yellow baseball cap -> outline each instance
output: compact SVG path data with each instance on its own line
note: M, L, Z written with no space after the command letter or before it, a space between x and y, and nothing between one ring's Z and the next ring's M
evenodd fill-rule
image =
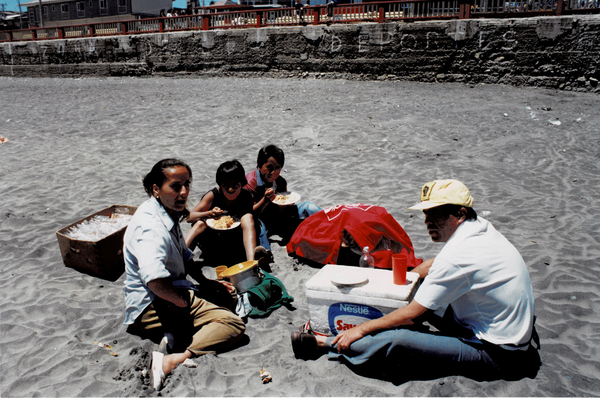
M410 210L423 210L447 204L453 204L468 207L473 207L473 198L465 185L459 181L455 180L436 180L426 183L422 188L420 198L421 202L407 209Z

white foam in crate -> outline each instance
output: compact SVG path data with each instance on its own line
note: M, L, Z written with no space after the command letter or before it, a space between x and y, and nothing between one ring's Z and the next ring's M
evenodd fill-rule
M393 271L386 269L375 269L338 265L326 265L306 283L306 293L308 301L311 327L318 333L336 335L341 331L352 327L371 319L378 318L408 304L417 290L419 277L417 273L407 272L407 284L402 286L393 284ZM351 283L348 285L335 284L332 280L336 282Z

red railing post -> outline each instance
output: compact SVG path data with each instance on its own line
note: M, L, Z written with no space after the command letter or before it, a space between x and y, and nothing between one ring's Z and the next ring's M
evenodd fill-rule
M202 17L202 30L209 30L210 20L210 14L203 14Z
M58 38L61 39L65 38L64 37L64 27L57 27Z
M470 15L471 7L474 6L474 0L461 0L459 4L459 19L469 19Z
M383 23L385 18L385 14L384 7L380 6L379 9L379 14L378 21L379 23Z
M256 14L256 27L259 28L262 26L262 11L258 11Z
M34 42L37 38L37 31L36 29L32 29L31 31L32 35L32 39Z
M564 1L562 0L557 0L557 3L556 16L560 16L562 15L562 11L564 6Z
M162 33L163 31L163 22L161 21L159 21L159 33Z
M314 9L313 10L313 17L314 15L313 21L313 25L318 25L319 23L320 18L320 14L321 8L316 8Z
M90 37L94 37L95 35L95 25L91 24L93 25L89 25L89 33Z
M122 24L122 34L125 35L127 34L127 28L126 23L122 23L121 26Z

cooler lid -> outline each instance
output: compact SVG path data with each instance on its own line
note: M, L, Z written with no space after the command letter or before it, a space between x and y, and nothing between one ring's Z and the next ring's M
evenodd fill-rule
M325 292L345 294L356 296L361 296L373 298L384 298L407 301L417 284L419 277L417 273L411 272L407 272L407 285L395 285L393 282L393 270L372 268L362 268L353 266L335 265L330 265L325 266L307 282L305 286L307 291L318 292ZM348 280L351 283L343 284L344 280Z

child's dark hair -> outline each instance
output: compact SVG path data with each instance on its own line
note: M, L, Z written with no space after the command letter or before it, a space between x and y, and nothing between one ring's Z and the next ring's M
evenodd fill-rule
M272 157L276 160L279 165L283 167L285 159L283 150L278 147L274 145L269 145L260 149L258 154L257 163L257 167L260 168L266 163L267 163L268 159Z
M190 167L186 163L178 159L170 158L168 159L164 159L158 162L154 165L152 169L143 179L143 185L145 190L149 196L153 196L153 186L156 185L161 188L166 179L165 170L174 167L178 166L182 166L186 168L189 174L191 181L192 177L192 172Z
M234 181L238 182L243 186L247 185L247 180L245 176L245 172L243 167L238 160L234 159L235 160L228 161L221 164L217 170L216 175L216 181L219 186L223 185L224 183Z

